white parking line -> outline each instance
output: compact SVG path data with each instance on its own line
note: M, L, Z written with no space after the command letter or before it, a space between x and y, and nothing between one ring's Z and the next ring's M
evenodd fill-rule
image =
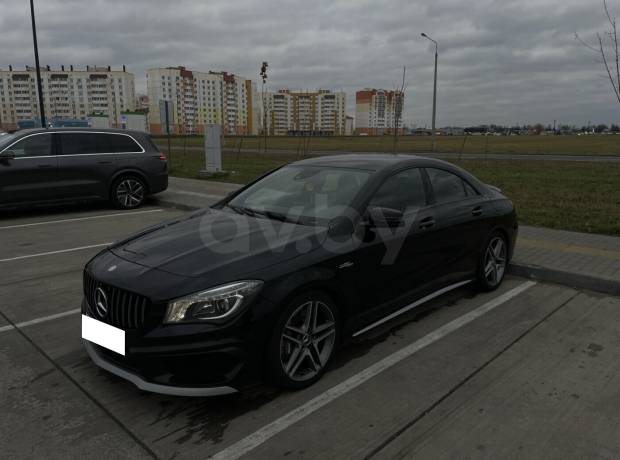
M14 257L10 258L0 259L0 263L32 258L51 255L57 254L77 251L99 247L108 246L114 243L101 243L103 244L98 244L67 249L34 254Z
M79 308L60 313L43 317L38 318L24 322L16 323L15 326L11 325L4 326L0 327L0 333L15 329L29 326L61 318L79 313L81 311Z
M44 225L62 223L72 222L113 217L144 214L158 212L160 212L164 210L159 208L157 209L132 212L118 213L84 217L47 221L37 222L25 224L19 224L0 227L0 231L1 230L20 228Z
M333 401L398 363L453 332L515 297L536 284L534 281L527 281L428 334L420 339L381 360L316 397L225 449L209 458L217 460L235 460L246 454L279 433Z

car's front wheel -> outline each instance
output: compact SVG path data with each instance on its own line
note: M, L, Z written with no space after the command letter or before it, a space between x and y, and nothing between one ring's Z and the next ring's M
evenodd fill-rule
M320 379L333 355L338 341L339 331L338 312L332 300L321 292L313 292L296 297L284 310L279 319L268 347L268 362L272 379L275 384L286 388L297 389L307 387Z
M502 233L498 232L493 232L487 241L483 249L479 263L477 276L479 286L482 290L489 291L496 289L501 283L505 274L508 261L508 247L506 239Z
M115 207L122 209L133 209L142 205L146 197L146 187L143 180L135 176L125 176L116 180L112 186L111 195L111 199Z

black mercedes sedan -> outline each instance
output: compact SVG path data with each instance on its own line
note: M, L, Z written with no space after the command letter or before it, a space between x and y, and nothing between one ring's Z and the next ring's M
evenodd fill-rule
M95 256L85 267L82 333L86 350L97 365L136 384L143 390L176 395L199 396L231 393L259 380L294 389L310 385L322 376L339 345L395 318L450 290L472 283L484 291L499 287L513 251L518 227L513 204L494 187L486 185L459 167L438 160L405 155L341 155L297 161L263 176L213 206L145 230L115 244Z

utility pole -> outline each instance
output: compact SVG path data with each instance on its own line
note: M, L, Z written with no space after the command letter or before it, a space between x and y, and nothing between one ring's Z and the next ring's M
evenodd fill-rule
M426 34L426 33L422 33L421 36L429 40L434 43L435 47L434 77L433 103L432 124L432 151L434 152L436 148L436 109L437 87L437 80L438 58L438 43Z
M33 39L35 62L38 92L41 127L46 128L47 126L44 108L43 96L41 78L39 60L35 18L33 0L30 0L31 14L32 29L33 35Z
M164 100L165 116L166 130L167 138L168 158L169 166L170 171L172 168L171 144L170 135L170 130L169 107L169 100Z

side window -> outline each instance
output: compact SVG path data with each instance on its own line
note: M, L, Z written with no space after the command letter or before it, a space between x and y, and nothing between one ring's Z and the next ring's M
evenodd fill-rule
M388 178L377 191L369 203L369 207L382 207L396 209L404 212L412 209L416 209L426 205L426 196L422 174L420 168L413 168L398 173Z
M142 148L130 137L126 135L114 134L107 134L109 144L111 153L131 153L135 152L137 153L142 152Z
M8 149L14 152L16 157L26 157L47 156L52 154L52 134L40 134L27 137L17 142Z
M465 181L463 181L467 196L469 197L473 196L477 196L478 194L470 184Z
M61 155L93 154L106 153L110 151L107 141L107 136L97 133L60 133Z
M432 168L427 168L428 175L433 188L435 200L437 204L452 202L464 199L472 195L477 195L475 191L464 181L459 176L444 170Z

